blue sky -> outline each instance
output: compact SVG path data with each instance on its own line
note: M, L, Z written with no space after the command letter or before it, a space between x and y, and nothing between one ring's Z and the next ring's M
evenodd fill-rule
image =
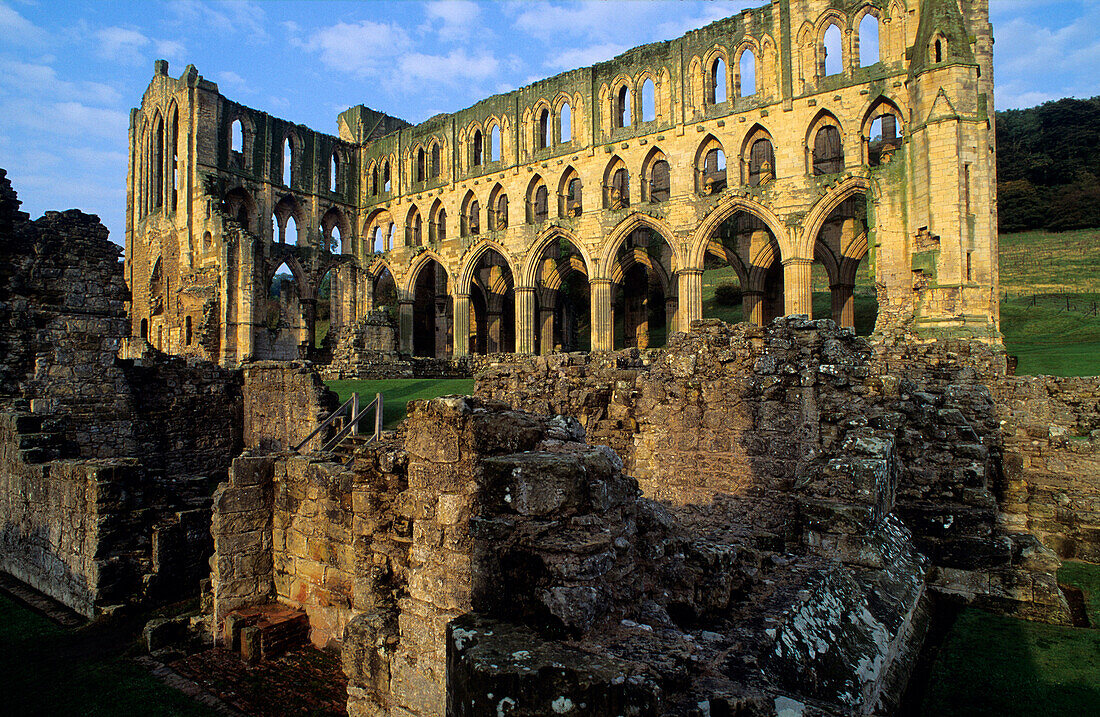
M174 77L190 62L231 99L313 128L334 133L337 113L359 102L413 122L468 106L483 97L614 56L628 47L673 37L764 0L587 2L246 2L200 2L196 0L127 2L32 0L0 0L0 159L32 218L49 209L79 208L100 215L117 243L123 242L128 109L138 104L158 58L168 59ZM997 108L1024 107L1065 96L1090 97L1100 92L1100 3L1095 0L990 0L996 39Z

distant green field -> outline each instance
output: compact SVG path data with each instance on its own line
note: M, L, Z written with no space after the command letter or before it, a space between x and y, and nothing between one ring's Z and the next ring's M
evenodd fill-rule
M1049 715L1100 715L1100 629L1055 626L995 615L968 607L959 616L937 657L920 713L929 716L1012 715L1018 717L1045 717ZM1067 561L1059 573L1060 581L1083 587L1094 623L1100 614L1100 565Z
M325 382L329 388L339 395L341 403L347 400L353 392L358 392L362 403L369 403L376 393L383 393L383 420L385 429L393 429L406 415L406 405L408 401L419 399L429 399L444 395L458 394L467 395L473 392L473 379L393 379L389 380L337 380Z

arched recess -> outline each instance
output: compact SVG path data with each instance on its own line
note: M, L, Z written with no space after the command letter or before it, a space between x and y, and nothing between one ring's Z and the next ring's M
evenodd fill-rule
M733 70L734 74L734 92L736 97L749 97L756 94L759 73L760 49L751 41L745 41L735 50Z
M774 233L765 220L756 214L740 206L725 217L710 234L706 243L702 282L702 317L707 318L718 318L731 323L741 321L763 324L784 313L784 278L780 245Z
M619 156L613 156L606 166L603 177L603 208L610 210L619 210L630 206L630 177L625 163Z
M742 145L740 156L741 174L741 183L753 186L764 186L775 180L776 174L774 143L769 131L758 123L748 133Z
M571 165L562 174L558 187L558 211L561 218L573 218L581 216L583 212L583 184L579 174Z
M665 155L658 147L654 147L648 154L643 162L641 182L642 200L652 203L657 203L668 201L671 195L671 180L670 167Z
M812 312L814 317L831 317L839 326L854 328L859 335L869 335L875 327L878 306L874 276L868 255L868 195L853 184L821 200L810 215L818 228L813 237L813 252L814 264L811 272L812 296Z
M901 147L905 133L903 116L897 104L885 96L879 96L869 106L863 117L861 129L864 163L873 167L889 163L897 150Z
M475 236L481 233L481 213L480 204L472 190L469 190L463 199L461 206L461 213L460 232L462 236Z
M548 189L544 180L539 174L535 174L529 183L526 194L526 219L529 224L539 223L545 221L549 218L549 198Z
M263 301L254 302L258 312L254 342L255 357L264 360L296 360L308 354L311 328L307 307L313 299L304 270L294 257L286 257L282 262L276 258L265 272L263 286L265 290Z
M372 264L368 272L371 288L371 305L373 310L386 312L392 315L398 310L398 294L396 282L389 265L385 261L379 260Z
M276 205L273 212L273 216L275 223L273 237L273 241L282 244L290 243L301 246L306 244L306 233L302 225L304 218L300 205L294 197L286 195Z
M673 235L663 223L647 216L636 214L614 230L604 252L604 265L611 281L611 345L616 348L647 348L663 346L678 326L678 271L680 264L675 248L666 238Z
M482 242L471 254L460 275L458 286L469 295L469 346L471 353L482 354L515 352L515 281L511 263L500 245L492 242Z
M591 320L590 261L567 233L555 228L543 235L529 254L528 262L524 268L525 285L535 287L534 323L535 329L535 352L544 355L559 351L588 351L591 347Z
M685 266L691 268L701 268L711 240L721 224L738 212L745 212L761 220L780 245L781 249L784 253L789 245L784 224L768 207L748 197L732 196L727 195L719 203L700 223L692 238Z
M730 76L727 52L724 47L716 46L709 51L703 60L704 70L705 101L707 105L723 104L730 98Z
M411 269L407 289L408 295L412 298L411 325L412 336L411 347L413 355L440 358L450 357L453 350L453 304L448 273L437 255L429 251L420 255ZM402 321L402 331L406 322Z
M722 144L713 134L708 134L699 145L694 162L696 191L704 195L717 194L727 187L727 167L726 154Z
M367 218L365 235L369 243L370 254L395 249L390 242L391 234L391 228L395 222L388 210L380 209L371 213Z
M423 219L417 206L413 205L410 208L406 216L405 229L405 246L410 247L416 247L423 246Z
M827 110L821 109L810 124L805 138L806 168L807 173L814 176L837 173L843 171L845 166L843 140L844 134L842 126L834 115Z
M508 197L502 185L497 183L490 192L487 210L488 226L491 231L500 231L507 228L509 219L508 210Z
M258 208L249 191L241 186L227 192L224 202L224 211L229 217L238 222L245 231L258 234Z
M337 207L332 207L322 216L321 227L326 249L334 254L353 253L355 244L351 241L351 224L341 209Z
M838 11L830 10L819 21L817 33L817 45L818 61L817 74L819 78L843 73L846 66L843 44L845 18Z
M429 217L429 242L436 244L446 241L447 235L447 216L446 211L441 200L437 198L434 202L430 210Z

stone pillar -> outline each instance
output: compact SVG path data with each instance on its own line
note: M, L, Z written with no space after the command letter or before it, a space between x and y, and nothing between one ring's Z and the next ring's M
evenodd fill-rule
M742 295L743 299L743 320L758 325L763 325L763 301L764 293L760 291L744 291Z
M411 356L413 352L413 316L414 302L410 299L399 299L399 321L400 343L400 352Z
M498 353L501 349L501 335L502 313L499 311L487 311L486 312L486 354Z
M469 294L454 294L454 347L453 356L457 358L469 355L469 343L470 309Z
M595 278L590 281L591 341L591 347L593 351L612 350L613 346L613 328L611 298L611 281L607 278Z
M678 297L674 296L668 296L665 300L666 326L666 343L669 336L679 330L678 325L678 305L679 307Z
M679 321L678 331L689 332L692 320L702 319L702 277L703 271L699 269L685 269L678 272L679 285L677 314ZM671 322L668 330L673 331Z
M541 307L539 312L540 314L539 326L540 346L540 354L547 355L553 352L554 348L554 308L549 308Z
M516 341L515 352L521 354L534 354L535 334L535 288L517 287L515 291L515 331Z
M812 301L811 276L812 258L793 257L787 259L782 262L784 273L784 287L785 315L803 314L812 317Z
M839 327L854 327L854 307L853 296L854 286L847 284L836 284L831 286L832 310L832 317Z

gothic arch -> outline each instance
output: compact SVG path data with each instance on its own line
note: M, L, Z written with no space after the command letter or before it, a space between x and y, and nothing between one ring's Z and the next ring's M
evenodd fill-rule
M420 272L429 262L433 261L438 264L445 273L449 281L453 274L444 261L442 257L433 250L427 249L417 254L413 259L406 274L404 285L401 289L404 296L414 296L416 284ZM454 290L453 284L450 290Z
M779 245L782 253L788 248L786 244L788 235L783 223L768 207L749 197L725 196L719 203L700 223L692 238L685 268L702 269L710 238L722 223L738 212L744 212L754 216L762 221L772 233Z
M490 240L483 240L474 247L465 260L459 274L458 292L468 288L472 282L474 273L482 256L488 251L493 251L500 255L505 262L513 277L517 275L515 271L515 261L500 243Z
M813 247L824 223L834 210L844 201L856 194L865 193L869 198L873 197L872 185L867 178L859 176L853 176L845 179L834 187L815 203L807 215L803 223L804 228L797 241L795 255L808 257L812 255Z
M537 284L541 256L546 247L555 239L563 238L569 242L580 254L584 262L587 274L591 277L594 267L593 260L586 247L571 232L561 227L551 226L541 232L527 253L522 269L522 281L521 286L533 286Z
M675 234L670 225L665 221L640 212L633 212L613 228L603 246L600 261L597 267L599 274L605 278L610 276L610 270L615 262L619 247L630 233L639 228L647 228L660 235L668 245L672 253L671 262L671 273L675 274L685 266L682 260L680 248L675 240Z

